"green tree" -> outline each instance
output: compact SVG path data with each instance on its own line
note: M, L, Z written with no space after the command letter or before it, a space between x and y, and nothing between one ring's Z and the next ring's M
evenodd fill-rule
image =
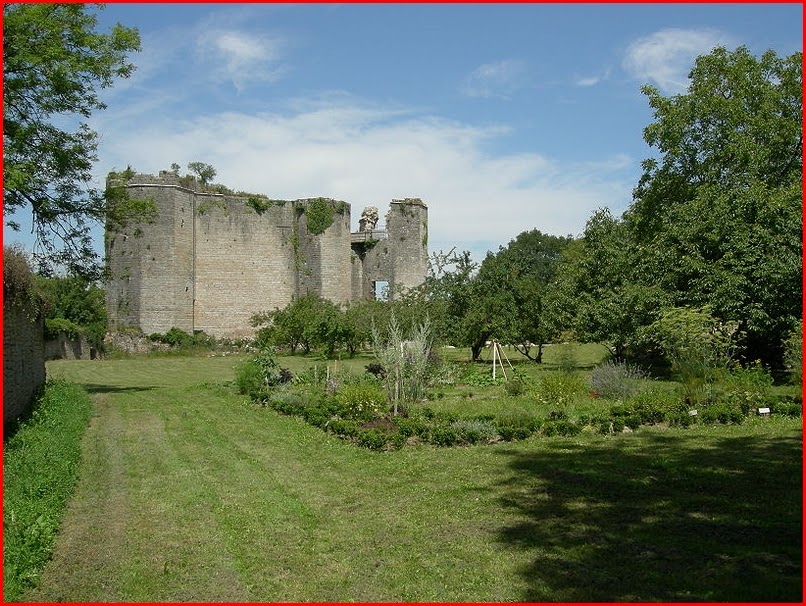
M641 250L633 246L630 232L625 222L614 217L608 209L599 209L589 219L582 237L570 248L560 267L557 278L551 286L551 294L547 299L547 306L554 312L548 315L554 318L555 329L572 329L576 338L582 341L603 343L615 358L623 358L630 354L634 355L643 349L645 341L643 328L654 322L666 299L662 290L655 285L642 283L640 276L642 271Z
M327 299L316 297L314 304L313 322L307 326L306 331L311 335L310 340L313 346L320 350L326 358L334 358L337 351L344 348L351 339L351 329L346 320L344 311L336 304Z
M686 94L664 97L654 87L643 87L655 117L644 133L647 144L658 149L659 157L644 161L644 173L634 193L634 203L625 215L632 247L641 253L640 284L660 286L675 306L709 307L716 318L738 320L744 336L744 356L781 366L785 338L802 311L802 53L782 58L770 50L757 59L743 46L731 52L722 47L697 59L690 75L691 84Z
M216 169L212 165L197 161L188 163L188 170L189 170L198 177L202 185L206 185L210 183L217 173Z
M470 251L456 253L454 248L446 253L442 251L432 253L429 259L429 272L423 285L410 294L423 302L424 308L408 326L408 330L413 330L415 326L429 320L434 343L448 343L459 346L466 342L467 326L463 320L473 306L472 282L479 265L472 261ZM399 308L396 313L400 314Z
M544 310L544 303L551 281L555 278L562 256L562 252L573 239L543 234L537 229L521 233L505 247L500 247L498 253L488 253L471 283L468 294L469 306L459 323L463 331L464 340L461 344L470 346L473 359L477 358L486 340L493 338L513 345L522 355L538 363L542 362L543 345L555 336L556 324L550 321Z
M100 348L107 328L107 316L104 291L94 282L78 275L65 277L36 277L36 286L47 302L45 318L47 324L57 330L61 327L74 326L76 331L84 335L91 344Z
M350 355L354 356L358 351L372 344L372 332L373 326L383 326L387 325L391 308L387 302L372 300L362 300L351 303L344 312L344 319L347 329L345 333L346 340L345 345Z
M96 32L97 18L85 4L30 4L4 3L3 35L4 105L3 128L4 165L4 209L8 227L19 231L20 223L10 217L30 207L37 241L36 258L42 269L48 270L55 265L64 265L72 272L97 276L96 256L89 233L90 223L105 218L106 202L103 192L91 187L92 167L96 160L98 136L85 122L94 112L105 108L97 90L110 87L117 78L127 78L135 68L128 59L129 53L140 49L138 30L117 24L107 33Z
M251 322L253 326L258 327L257 338L260 345L288 348L293 356L300 347L306 354L310 353L313 343L313 334L312 329L316 316L317 295L308 295L296 298L284 308L253 316Z
M513 345L520 354L537 363L542 363L543 345L559 335L558 326L550 315L546 302L551 283L555 280L564 251L573 240L570 236L564 237L544 234L537 229L521 233L497 254L505 269L505 279L502 284L504 292L500 296L510 306L504 316L505 323L502 329L502 338ZM531 351L536 346L536 352Z
M687 308L673 307L663 311L660 317L650 328L684 387L687 399L693 403L701 403L706 395L706 386L719 378L720 373L729 369L733 357L738 329L738 323L723 322L715 318L708 307L700 308Z

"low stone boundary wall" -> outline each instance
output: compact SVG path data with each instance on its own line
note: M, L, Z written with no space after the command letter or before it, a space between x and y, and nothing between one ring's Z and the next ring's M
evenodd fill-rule
M44 322L41 317L31 318L31 313L17 305L4 303L3 380L3 425L7 427L29 411L36 396L42 388L46 379L44 349Z

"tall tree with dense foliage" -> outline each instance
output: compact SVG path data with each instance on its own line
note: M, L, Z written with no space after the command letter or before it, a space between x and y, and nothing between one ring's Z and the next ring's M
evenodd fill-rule
M471 356L476 359L487 340L493 338L512 345L524 356L538 363L542 362L542 346L556 334L556 324L548 321L544 306L544 300L558 269L564 248L570 243L571 238L548 235L535 229L523 232L496 253L489 252L466 289L468 304L463 315L457 322L461 339L457 344L471 347Z
M117 78L127 78L135 70L127 55L141 47L137 29L116 25L107 33L96 32L97 18L86 4L28 4L4 3L3 41L4 97L3 133L4 158L4 207L7 224L14 229L20 230L19 221L8 218L25 209L30 209L37 239L36 256L41 266L46 269L58 264L85 275L98 273L89 233L89 223L105 218L106 200L102 192L92 187L92 167L97 158L98 135L85 123L94 111L104 109L105 105L99 97L99 89L110 87Z
M643 347L645 341L643 328L653 323L667 298L661 289L655 285L642 282L640 251L632 246L631 235L626 222L613 216L609 209L599 209L589 218L583 235L568 252L547 299L547 306L559 319L557 324L573 330L575 337L583 341L603 343L617 359L635 353Z
M708 307L718 320L739 320L745 357L780 365L785 338L801 315L802 283L802 53L797 53L783 59L770 50L758 59L743 46L731 52L722 47L696 59L687 93L666 97L650 85L643 88L655 117L644 133L647 143L658 150L658 157L643 162L644 172L634 193L634 201L624 216L624 246L631 250L623 273L618 279L616 292L626 284L640 287L638 298L651 304L646 289L662 291L659 303L670 306ZM613 303L626 314L636 307L630 297ZM602 328L601 320L589 324Z

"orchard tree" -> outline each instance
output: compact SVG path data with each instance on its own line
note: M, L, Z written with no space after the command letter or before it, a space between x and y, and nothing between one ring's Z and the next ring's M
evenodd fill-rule
M802 53L782 58L770 50L757 59L743 46L731 52L722 47L698 58L690 74L688 93L665 98L652 86L643 87L655 117L644 133L647 143L658 150L660 157L644 161L644 172L634 193L634 203L625 215L632 245L641 253L641 284L659 286L676 306L708 307L718 320L739 320L746 358L759 358L777 366L781 363L785 338L801 315L802 280Z
M256 340L262 345L288 348L293 356L298 349L302 348L305 354L309 354L314 344L313 328L316 319L318 299L316 295L309 294L305 296L296 298L284 308L253 316L250 323L258 329Z
M30 209L36 238L36 259L44 271L60 264L85 275L96 275L98 270L89 232L89 223L103 220L106 214L106 201L103 193L91 186L93 165L97 159L98 136L86 123L94 111L106 108L99 96L99 89L110 87L116 79L129 77L134 68L127 55L141 48L137 29L116 25L107 33L96 32L97 18L85 4L36 4L6 3L3 8L3 52L4 88L3 145L4 209L8 227L19 231L21 223L12 216L25 209Z
M554 278L562 258L562 252L573 239L543 234L537 229L521 233L505 247L499 247L498 253L489 252L468 287L468 307L458 323L463 339L458 344L470 346L473 359L477 359L486 341L494 338L513 345L519 353L538 363L542 362L542 346L555 336L556 324L549 321L544 309L544 300L549 290L549 285Z
M501 248L497 256L503 267L502 284L504 292L499 296L508 306L503 316L504 322L501 338L515 347L518 352L536 363L542 363L543 345L557 337L556 325L549 317L545 303L551 282L555 279L565 248L573 241L571 237L560 237L542 233L537 229L520 233L506 248Z

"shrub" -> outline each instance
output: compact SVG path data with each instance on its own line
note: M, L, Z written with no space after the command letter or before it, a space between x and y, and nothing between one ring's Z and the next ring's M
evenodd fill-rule
M158 342L165 343L173 347L188 347L192 345L194 340L192 335L177 327L173 327L164 334L156 333L150 335L148 339Z
M325 428L327 424L331 419L333 415L328 409L321 405L314 404L312 405L305 406L302 412L302 416L306 422L315 427Z
M382 415L386 409L386 395L383 389L373 384L365 382L344 384L335 395L335 399L338 406L339 415L347 419L369 421Z
M440 426L434 429L431 435L431 443L432 443L438 446L454 446L458 441L458 436L456 432L449 427Z
M360 446L376 451L383 450L387 442L387 435L379 429L359 429L357 434L358 438L358 442Z
M254 399L258 399L267 393L264 388L262 371L258 364L251 360L247 360L239 365L236 369L235 383L239 393L246 395Z
M691 415L685 411L678 412L672 412L666 417L671 427L687 427L696 424L698 417Z
M520 440L528 438L533 433L528 429L523 427L503 426L499 426L498 429L499 434L503 440L508 441Z
M582 388L582 383L580 379L576 374L564 373L546 373L540 380L537 387L536 399L543 404L564 406L568 404L572 401L576 394L580 392Z
M283 414L299 416L303 414L306 408L306 402L299 394L280 394L270 399L270 404L272 408Z
M802 373L803 369L802 362L803 326L803 321L799 320L790 334L784 343L784 367L790 374L790 380L792 384L800 385L802 381Z
M294 378L293 383L301 385L322 385L325 381L328 375L326 366L322 364L318 364L310 367L300 373Z
M562 372L568 374L572 373L575 371L577 363L575 346L570 343L563 343L557 346L558 353L557 360L558 369Z
M497 428L507 427L522 428L526 429L531 433L539 428L541 423L539 419L531 415L525 414L514 414L510 415L504 415L497 418L495 422Z
M474 444L478 442L484 442L489 443L497 440L499 435L495 425L491 421L478 419L459 419L451 423L449 427L456 432L459 441Z
M523 380L517 377L511 380L507 381L504 385L505 391L510 397L515 397L519 396L523 394L525 390L525 384Z
M555 420L550 420L543 424L540 431L546 436L552 436L556 435L565 436L572 436L580 433L581 427L569 420L565 419L559 419Z
M347 437L357 436L360 430L358 423L351 420L336 419L330 421L327 427L328 430L337 435Z
M269 392L271 387L281 383L281 374L273 353L270 349L263 349L257 355L238 366L236 370L236 385L240 393L248 395L254 399L264 398Z
M83 332L80 326L69 320L62 318L49 318L45 320L45 336L52 339L57 337L61 334L65 334L68 338L75 339L79 337Z
M637 393L642 387L641 382L649 377L637 367L629 365L623 362L609 360L597 366L590 372L590 384L592 391L603 398L623 400Z
M626 417L625 422L629 428L634 421L628 422L626 418L637 417L641 424L651 424L664 422L671 413L688 412L688 408L683 400L675 393L655 389L637 393L626 401L623 409L619 409L623 414L618 415Z
M660 318L650 326L650 331L666 356L683 385L686 397L691 403L696 404L706 401L708 396L708 385L714 381L719 371L729 366L740 334L738 330L739 324L735 322L722 322L713 316L710 307L698 308L671 308L663 311Z
M800 397L785 397L773 402L770 407L772 413L779 414L791 417L798 417L802 415L802 402Z
M723 424L741 424L745 416L739 407L728 402L714 402L707 405L699 412L698 417L705 423L712 423L717 422Z
M773 398L772 394L773 380L771 374L758 361L753 365L746 367L737 366L728 373L724 373L716 387L716 399L723 400L739 408L746 415L752 410L763 406L767 406Z
M393 423L398 427L398 433L405 437L416 436L423 438L427 437L429 430L429 428L427 424L415 418L398 416L393 418Z

